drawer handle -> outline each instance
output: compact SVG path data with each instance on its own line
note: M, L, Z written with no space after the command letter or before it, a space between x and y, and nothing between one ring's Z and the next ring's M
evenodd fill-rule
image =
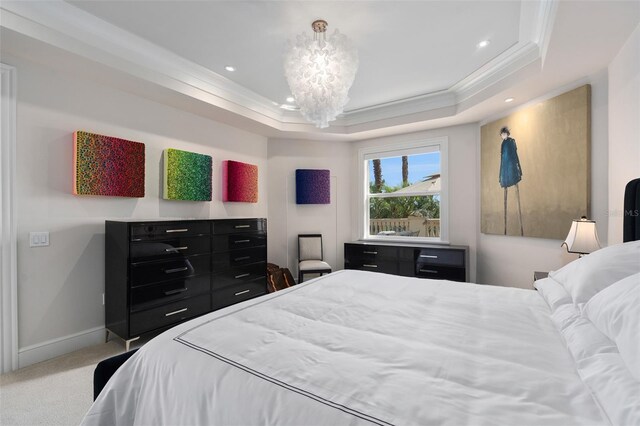
M379 266L372 264L363 264L363 267L372 268L376 268Z
M187 271L188 269L188 267L184 266L186 267L181 267L177 268L169 269L164 270L165 273L168 274L180 272Z
M438 272L437 270L425 269L420 269L419 272L424 273L428 273L437 274Z
M420 257L423 258L427 258L436 259L439 257L436 255L422 255L421 253Z
M368 254L377 255L377 251L363 251L363 254Z
M251 241L248 239L244 239L246 240L238 240L234 241L235 244L244 243L248 243Z
M247 293L251 291L252 290L248 289L240 292L235 293L235 296L237 296Z
M167 317L180 313L185 312L189 309L188 308L185 308L181 309L168 313L165 314L165 317Z
M235 279L238 279L246 277L252 275L249 273L244 273L246 274L242 274L235 276Z
M172 252L180 250L187 250L188 248L188 246L183 246L181 247L168 248L164 250L167 252Z
M176 233L187 232L190 230L186 228L181 228L183 229L168 229L164 232L169 233Z
M239 257L234 259L234 261L238 262L239 261L247 260L251 258L251 256L242 256L244 257Z
M234 228L237 229L246 228L250 228L251 225L247 225L249 224L245 225L235 225Z
M189 290L185 287L186 288L181 288L168 291L165 291L163 295L168 296L181 293L186 291Z

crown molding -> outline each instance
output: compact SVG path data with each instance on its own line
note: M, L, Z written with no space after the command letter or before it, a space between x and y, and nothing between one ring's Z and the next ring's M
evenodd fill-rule
M558 1L543 1L538 9L537 24L533 42L539 46L540 50L540 56L543 67L545 61L555 19L558 7Z
M126 73L175 89L182 86L178 91L191 96L197 95L193 91L201 92L198 97L214 105L228 109L235 109L240 113L245 109L274 120L279 120L281 115L280 109L272 104L271 101L212 71L92 15L61 0L52 0L45 2L5 2L1 3L0 25L6 28Z
M0 26L106 66L255 121L280 131L290 132L352 134L362 129L381 128L407 122L403 120L456 115L464 101L473 102L472 97L490 88L500 81L541 60L538 66L542 67L549 42L557 8L557 0L541 0L534 5L528 4L521 14L521 25L531 29L530 34L521 34L518 42L448 89L347 111L326 129L320 130L304 120L297 111L287 111L276 106L268 99L223 76L103 20L61 0L52 0L45 2L1 2Z

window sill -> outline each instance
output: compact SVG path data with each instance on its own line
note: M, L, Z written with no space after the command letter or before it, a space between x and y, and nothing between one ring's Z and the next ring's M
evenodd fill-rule
M359 238L358 241L366 242L370 242L401 243L414 243L418 244L441 245L450 245L449 241L439 239L423 237L385 237L375 236L373 237L367 237Z

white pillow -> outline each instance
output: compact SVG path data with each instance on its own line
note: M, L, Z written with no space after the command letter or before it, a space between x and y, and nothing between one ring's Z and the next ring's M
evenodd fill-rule
M634 377L640 382L640 272L623 279L613 284L596 295L584 305L583 313L595 326L599 330L616 344L622 358Z
M559 270L550 272L549 276L562 285L571 296L574 304L578 305L588 302L595 294L621 279L640 272L640 241L633 241L604 248L570 263Z
M562 285L561 285L551 278L547 278L539 279L534 282L534 286L550 307L551 312L555 312L559 306L572 303L571 297Z

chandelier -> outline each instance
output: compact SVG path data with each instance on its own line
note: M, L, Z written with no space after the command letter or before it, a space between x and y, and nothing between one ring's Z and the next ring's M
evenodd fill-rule
M350 43L347 37L337 30L330 36L326 37L327 22L323 20L316 20L311 24L314 31L313 39L304 33L297 36L295 43L290 43L290 47L285 56L284 65L285 73L289 87L304 118L313 123L319 128L325 128L341 113L349 100L348 92L353 83L358 66L358 56L357 51Z

